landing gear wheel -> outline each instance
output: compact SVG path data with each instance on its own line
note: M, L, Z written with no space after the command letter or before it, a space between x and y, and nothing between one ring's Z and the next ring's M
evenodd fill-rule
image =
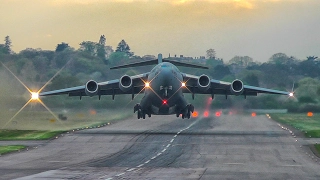
M187 116L187 117L189 120L191 115L190 111L188 111Z
M138 110L137 113L137 117L139 120L142 116L140 115L142 114L141 110Z

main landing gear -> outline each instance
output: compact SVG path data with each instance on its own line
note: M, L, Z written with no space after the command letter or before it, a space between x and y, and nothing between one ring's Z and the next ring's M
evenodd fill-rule
M176 115L178 118L181 113L182 119L186 118L189 119L190 119L191 115L192 112L193 114L194 110L194 106L192 104L188 104L183 110L176 114Z
M142 118L145 119L146 115L147 114L149 118L150 116L151 118L151 113L145 113L147 112L143 111L140 105L141 104L136 104L134 107L134 113L137 112L137 117L138 119Z

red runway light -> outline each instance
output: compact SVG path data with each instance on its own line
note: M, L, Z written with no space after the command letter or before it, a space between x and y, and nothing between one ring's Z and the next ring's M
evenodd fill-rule
M256 116L256 113L254 112L252 112L251 116L254 117Z
M220 113L219 111L215 113L216 118L217 117L220 117L221 115L221 111Z
M209 116L209 112L207 111L204 112L204 117L208 117Z

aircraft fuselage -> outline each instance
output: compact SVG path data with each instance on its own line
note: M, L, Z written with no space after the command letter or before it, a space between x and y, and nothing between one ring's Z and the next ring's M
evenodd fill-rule
M167 62L163 62L154 67L151 71L148 77L149 87L145 87L145 92L144 96L141 101L140 105L142 110L147 114L157 114L161 115L168 114L180 114L184 109L187 105L187 103L182 92L182 86L183 78L181 73L176 66L172 64Z

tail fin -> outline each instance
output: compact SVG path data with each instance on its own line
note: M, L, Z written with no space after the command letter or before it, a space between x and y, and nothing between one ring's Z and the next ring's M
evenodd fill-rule
M162 59L162 54L158 54L158 59L157 59L146 61L139 62L133 63L117 66L112 67L109 69L116 69L132 67L144 66L148 65L152 65L159 64L163 62L168 62L173 64L177 66L191 67L195 68L208 69L208 67L206 66L199 65L188 63L181 62L167 59Z

